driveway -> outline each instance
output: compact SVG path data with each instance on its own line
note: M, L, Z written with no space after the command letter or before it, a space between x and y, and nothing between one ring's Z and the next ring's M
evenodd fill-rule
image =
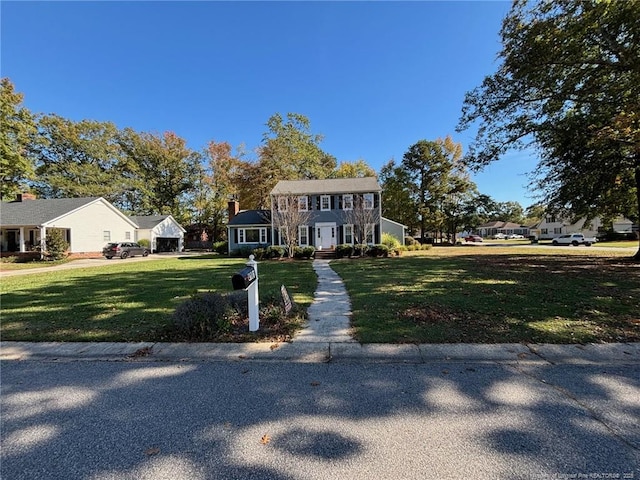
M129 257L125 259L114 258L110 260L103 257L86 258L74 260L67 263L58 265L45 267L19 270L0 270L0 278L3 277L22 275L72 269L96 267L115 264L119 262L125 262L129 263L153 261L166 258L203 255L201 252L188 252L176 253L171 252L167 253L162 253L152 254L146 257L139 256Z

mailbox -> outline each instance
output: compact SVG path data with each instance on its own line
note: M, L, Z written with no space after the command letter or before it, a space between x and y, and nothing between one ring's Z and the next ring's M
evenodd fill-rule
M256 273L254 268L250 266L247 266L232 276L232 284L234 290L238 290L247 289L256 279Z

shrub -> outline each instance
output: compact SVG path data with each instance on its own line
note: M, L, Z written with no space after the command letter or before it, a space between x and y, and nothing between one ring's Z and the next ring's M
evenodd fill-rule
M378 245L373 245L368 248L366 252L367 255L373 257L388 257L389 252L389 248L387 245L381 244L376 244Z
M381 243L382 244L387 246L389 250L392 250L396 248L401 246L400 242L397 238L390 234L386 232L382 234Z
M254 256L254 260L258 261L261 260L268 258L266 251L266 249L262 248L257 248L253 249L251 254L255 255Z
M215 252L222 255L226 255L228 252L228 242L226 241L219 241L213 243L212 248Z
M139 239L137 243L141 246L147 248L151 247L150 246L150 241L147 239Z
M205 293L195 295L178 306L173 315L173 321L176 328L182 335L191 340L205 340L212 337L216 334L230 330L233 317L239 314L233 306L229 298L218 293Z
M413 237L409 236L405 236L405 244L406 246L410 246L416 243L416 241Z
M46 250L45 255L48 260L60 260L66 257L69 245L64 236L63 230L59 229L48 229L46 236Z
M356 256L362 256L366 254L369 248L369 246L365 244L357 244L353 246L353 255Z
M341 244L336 246L335 253L337 258L339 258L350 257L353 253L353 246L349 244Z
M311 246L305 246L307 247L303 247L303 255L302 253L303 258L309 259L313 257L315 253L315 247Z
M284 257L286 250L283 246L269 246L266 250L266 258L276 259L280 259Z

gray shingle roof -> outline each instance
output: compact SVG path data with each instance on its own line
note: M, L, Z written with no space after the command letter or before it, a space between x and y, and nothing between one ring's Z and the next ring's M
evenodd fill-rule
M270 193L274 195L334 194L345 193L369 193L382 191L375 177L365 177L363 178L346 178L314 180L279 181Z
M255 225L270 225L271 221L271 212L268 210L246 210L238 213L228 224L228 226Z
M147 216L134 216L130 217L138 226L139 228L144 229L152 229L167 218L170 216L168 215L151 215Z
M2 202L0 205L0 225L5 226L40 225L44 224L59 217L96 201L101 197L85 197L83 198L39 199L33 200L25 200L21 202Z

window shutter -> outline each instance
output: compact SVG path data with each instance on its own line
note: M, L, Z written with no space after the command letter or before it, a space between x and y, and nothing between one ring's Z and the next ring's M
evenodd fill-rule
M236 228L233 229L234 235L234 243L237 244L238 244L238 229Z
M318 195L319 196L315 196L316 202L316 208L314 209L319 210L320 210L320 196Z
M378 193L374 193L373 196L374 204L374 208L378 208L379 206L379 195Z
M336 243L344 243L344 239L343 235L344 231L344 228L341 224L338 228L338 237L336 241Z
M331 210L335 210L335 197L333 194L330 198L330 206Z

